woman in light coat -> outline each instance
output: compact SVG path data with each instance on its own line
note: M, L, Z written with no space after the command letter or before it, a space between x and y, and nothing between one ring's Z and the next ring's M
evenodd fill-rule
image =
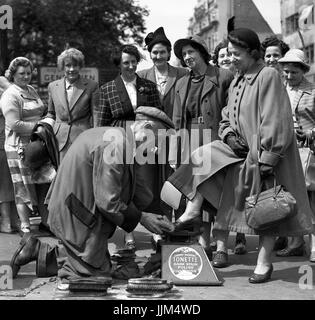
M78 135L89 128L93 127L93 115L97 97L98 85L94 80L84 78L80 75L80 71L84 64L84 56L82 52L74 48L69 48L59 55L57 60L58 68L64 72L64 77L58 80L51 82L48 87L49 98L48 103L48 112L47 117L54 121L54 131L59 144L60 160L61 162L69 148Z
M5 120L5 142L4 146L14 187L15 202L19 217L21 222L20 227L21 233L26 233L30 232L30 224L29 215L38 211L38 198L34 181L32 178L30 170L24 163L24 150L30 139L31 134L36 124L40 121L47 110L35 89L29 85L33 69L31 61L24 57L19 57L12 60L7 71L7 79L12 83L2 95L0 104ZM48 118L47 122L50 122Z
M260 247L257 262L254 273L249 279L249 283L260 283L268 281L271 277L273 269L271 261L271 255L276 236L294 236L306 234L312 232L311 212L307 196L301 163L293 130L292 114L290 109L288 96L277 71L271 68L265 67L260 58L260 42L256 33L249 29L242 28L231 31L228 37L229 42L228 46L232 61L239 73L230 86L228 104L223 110L219 133L222 140L215 141L202 147L192 155L192 164L189 171L185 165L184 171L179 168L175 174L169 178L169 182L190 199L186 211L178 222L179 226L198 215L202 200L206 199L218 210L214 229L218 250L213 259L213 266L218 267L225 267L229 264L226 245L229 231L260 235ZM278 184L282 184L293 195L297 202L297 215L289 219L278 226L260 233L256 232L247 225L245 218L245 200L249 195L257 193L261 179L268 179L275 175ZM196 157L203 151L202 157Z

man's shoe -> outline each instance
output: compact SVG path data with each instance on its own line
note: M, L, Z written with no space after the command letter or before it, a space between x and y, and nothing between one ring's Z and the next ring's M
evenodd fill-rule
M311 251L311 252L310 256L309 261L315 263L315 251Z
M270 280L272 272L273 272L273 266L272 263L268 271L264 274L259 274L253 273L253 275L247 280L251 283L254 284L268 282L266 281Z
M288 248L288 247L282 250L280 250L276 252L276 256L281 257L298 256L303 256L305 252L304 243L302 243L299 247L295 248Z
M274 251L278 251L282 250L286 248L288 244L288 241L287 237L278 237L276 241L275 240L275 244L273 250Z
M11 260L10 265L12 269L12 275L14 279L16 277L21 266L25 265L30 262L36 260L38 256L39 248L40 243L38 239L34 238L30 233L26 233L23 237L20 242L20 246L18 248L15 252Z
M223 268L228 266L228 254L226 252L222 251L217 251L213 259L212 263L214 267L219 268Z

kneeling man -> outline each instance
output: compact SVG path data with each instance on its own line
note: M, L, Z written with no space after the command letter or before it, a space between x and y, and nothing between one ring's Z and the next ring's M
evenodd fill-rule
M156 151L155 144L158 130L172 128L173 124L164 112L156 108L150 107L139 107L136 111L136 121L131 127L130 135L121 128L101 127L87 130L78 137L68 151L58 169L57 175L48 192L46 200L49 212L48 225L57 238L61 240L66 252L66 259L61 268L57 271L57 248L53 248L30 235L26 235L21 242L11 261L14 278L22 266L33 260L37 260L36 269L37 276L50 276L58 274L61 279L68 279L74 277L110 276L111 270L111 264L107 242L118 226L127 232L133 231L139 222L151 232L159 234L170 229L160 215L144 212L147 206L151 203L153 196L146 187L144 179L138 174L138 165L135 160L137 152L134 141L143 140L148 129L155 133L146 137L146 144L153 143L153 147L147 149L147 153ZM29 160L28 153L26 149L25 156L25 161Z

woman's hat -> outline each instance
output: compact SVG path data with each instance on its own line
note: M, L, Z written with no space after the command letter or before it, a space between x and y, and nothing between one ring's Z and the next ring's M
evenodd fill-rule
M159 27L157 30L148 34L145 39L145 43L147 46L149 52L151 52L152 49L155 44L160 43L164 44L167 46L171 47L171 43L165 34L164 29L163 27Z
M232 37L232 41L234 39L233 38L238 40L251 50L255 50L255 49L259 51L261 48L261 44L258 36L257 33L250 29L246 28L237 28L239 29L235 29L230 32L229 31L228 38L230 42Z
M171 119L167 116L165 112L155 107L143 106L139 106L135 111L136 116L135 120L143 120L160 121L167 128L174 128L174 125Z
M177 40L174 45L174 51L177 58L181 60L182 58L182 48L187 45L195 44L199 49L202 52L204 52L209 55L209 51L206 43L202 38L196 35L186 38Z
M310 69L310 65L307 62L305 55L303 51L299 49L290 49L284 56L278 60L278 63L298 63L302 65L307 71L307 73Z

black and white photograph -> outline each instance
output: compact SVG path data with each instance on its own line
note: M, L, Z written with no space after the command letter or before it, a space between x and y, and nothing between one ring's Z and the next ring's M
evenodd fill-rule
M189 317L194 320L210 314L206 301L310 301L315 298L315 0L0 0L0 301L102 301L110 319L140 319Z

